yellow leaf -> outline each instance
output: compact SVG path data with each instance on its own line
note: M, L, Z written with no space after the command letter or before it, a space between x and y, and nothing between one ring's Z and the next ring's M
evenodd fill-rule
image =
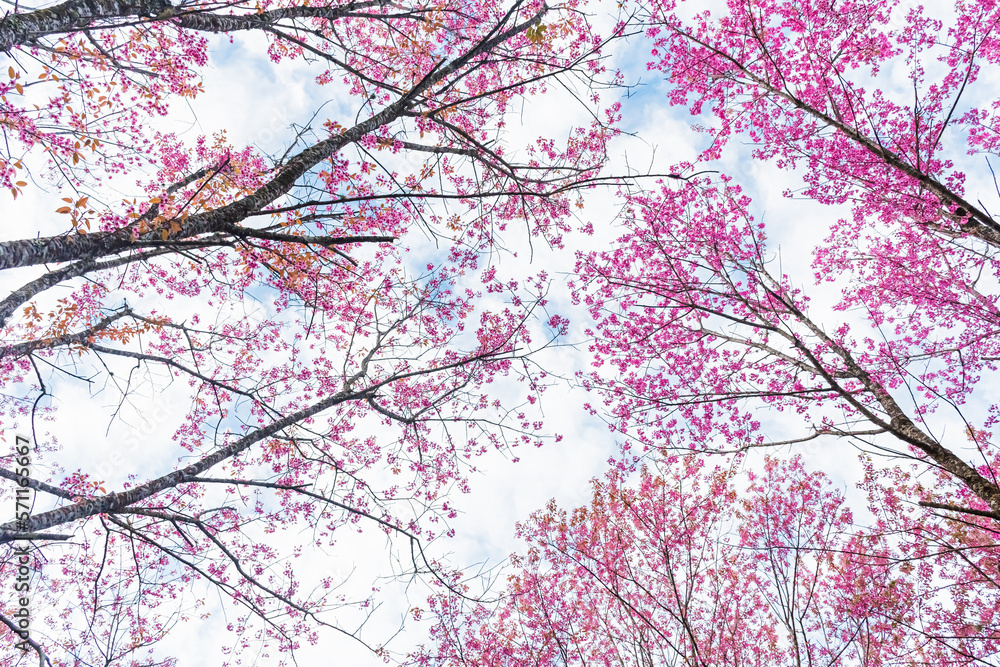
M536 44L541 43L544 39L544 33L548 27L544 25L538 25L528 29L525 34L529 41Z

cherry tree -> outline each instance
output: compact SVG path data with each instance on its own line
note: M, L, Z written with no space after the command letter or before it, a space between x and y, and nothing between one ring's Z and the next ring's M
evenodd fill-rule
M814 251L815 279L843 284L843 298L834 308L862 320L855 333L847 316L827 322L814 315L799 277L784 275L766 241L766 226L753 218L750 199L731 177L692 176L674 187L630 195L625 234L614 251L580 258L581 294L597 320L599 361L619 366L625 399L615 404L623 422L664 423L661 437L711 448L716 435L730 448L765 445L748 404L794 409L805 416L806 438L837 436L866 442L884 432L878 444L941 468L975 497L974 508L1000 512L1000 490L995 479L996 452L989 435L996 404L973 416L962 413L983 373L996 369L996 223L982 202L991 192L966 194L966 176L952 161L975 154L985 170L997 148L996 101L987 91L977 97L976 85L996 59L996 8L990 3L958 3L949 29L917 8L905 13L893 4L731 2L723 16L685 21L671 2L651 6L654 66L671 77L670 101L712 117L704 160L717 159L733 136L754 142L752 157L801 174L804 186L787 194L850 210ZM966 430L945 438L932 419L945 410L957 415ZM903 69L908 77L905 96L893 98L891 76ZM967 461L963 451L970 441L974 452Z
M385 531L409 560L408 573L436 574L423 547L447 530L448 494L464 488L475 457L488 449L539 441L539 426L525 410L490 398L489 384L504 377L525 379L524 393L538 395L545 376L531 365L532 352L565 327L558 317L544 320L546 276L504 280L493 267L479 275L479 259L519 233L556 246L566 229L573 190L597 183L617 110L600 104L601 41L574 3L399 3L380 0L340 3L70 0L44 9L18 4L0 20L0 47L7 63L0 81L0 179L9 193L3 219L16 221L28 196L51 198L45 235L11 225L0 243L0 268L12 290L0 302L3 427L31 435L36 511L0 527L5 582L18 571L15 545L30 545L33 626L29 644L41 664L173 664L155 646L176 626L205 615L205 602L188 592L208 583L229 605L234 659L253 646L280 663L325 631L353 634L339 612L372 609L372 597L349 598L336 576L313 577L294 563L312 549L334 549L340 536L362 529ZM300 59L314 65L316 89L354 102L338 115L321 106L309 124L289 131L281 156L230 144L223 133L190 141L154 128L179 99L202 94L201 76L212 55L210 35L253 36L222 49L266 48L271 62ZM65 456L46 428L61 418L60 396L82 388L94 402L93 420L141 425L171 392L183 396L172 452L125 479L114 467L58 470ZM544 92L553 82L578 92L593 121L570 131L563 142L543 137L523 148L509 142L507 123L517 101ZM5 647L18 643L13 602L5 597L0 618ZM12 448L0 469L7 493L25 477ZM143 448L108 442L118 466L141 459ZM430 262L405 248L427 239L445 248ZM28 654L7 650L0 662L15 665ZM548 324L533 341L528 322ZM484 289L496 305L477 303Z
M654 71L666 77L669 103L690 110L707 140L703 153L653 190L623 189L622 235L608 250L580 254L573 288L594 319L592 346L596 368L581 381L600 396L593 408L623 440L625 456L588 506L568 513L551 506L520 530L529 545L499 606L462 605L459 596L439 599L436 646L419 657L426 664L994 664L997 656L997 522L1000 518L1000 453L992 432L1000 409L990 381L997 371L1000 226L988 209L1000 193L993 174L1000 137L995 90L1000 9L994 2L959 2L939 15L895 3L732 0L709 11L694 3L658 1L644 3ZM812 249L813 275L789 275L769 237L792 226L817 228L808 217L764 223L746 182L724 169L735 157L784 170L792 184L785 195L829 206L841 217ZM868 497L854 517L803 462L767 460L764 473L744 484L705 470L705 458L728 454L738 468L759 452L801 451L806 445L830 458L864 452L861 489ZM809 283L840 288L835 304L811 298Z
M594 486L592 503L567 513L553 503L518 528L530 549L513 560L515 567L500 605L471 602L454 595L436 599L435 645L418 656L415 665L674 665L990 664L998 652L996 567L1000 553L994 542L982 543L944 518L930 523L899 507L883 506L878 519L901 523L935 541L899 540L882 531L859 532L842 493L835 491L823 473L806 471L801 460L767 457L757 473L740 474L738 467L708 468L702 458L664 455L653 467L642 467L636 480L616 468ZM975 529L981 535L991 531L986 524Z

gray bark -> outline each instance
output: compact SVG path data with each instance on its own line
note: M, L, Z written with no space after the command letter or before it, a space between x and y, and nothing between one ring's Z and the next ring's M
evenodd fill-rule
M282 20L304 18L319 18L333 20L351 15L359 10L390 5L389 0L374 0L350 3L335 7L318 7L300 6L274 9L257 14L217 14L202 12L185 12L174 8L168 0L68 0L56 6L31 12L11 15L0 21L0 51L8 52L16 46L30 44L46 36L62 34L82 30L108 28L136 19L169 20L182 27L192 30L220 33L265 28Z

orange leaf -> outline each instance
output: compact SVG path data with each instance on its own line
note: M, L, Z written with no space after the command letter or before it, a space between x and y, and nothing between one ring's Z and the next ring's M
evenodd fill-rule
M71 209L70 207L62 207L58 209L57 208L56 212L62 214L66 214L70 213Z
M16 75L14 68L12 67L13 66L9 67L8 72L10 78L13 79L17 76Z

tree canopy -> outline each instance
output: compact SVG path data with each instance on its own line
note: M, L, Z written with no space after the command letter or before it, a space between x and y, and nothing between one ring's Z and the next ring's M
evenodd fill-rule
M190 632L213 612L198 592L210 589L226 610L234 647L226 660L291 664L300 648L349 634L381 660L427 665L995 664L999 654L1000 460L992 431L998 412L991 381L1000 360L995 160L1000 142L997 96L1000 7L982 0L929 9L896 3L733 0L708 9L684 1L568 2L250 2L69 0L52 6L11 5L0 23L7 77L0 71L0 179L5 190L0 302L4 496L16 517L0 526L3 580L28 576L30 595L10 594L0 606L6 665L175 665L161 641ZM554 501L518 526L528 550L512 557L492 598L474 594L462 565L428 555L427 544L451 539L456 496L476 485L476 464L488 451L548 440L541 398L551 388L590 394L579 419L604 420L613 453L586 506L567 511ZM434 585L423 648L406 655L390 653L359 624L381 603L378 586L356 597L314 559L340 550L356 532L384 534L399 575ZM276 141L233 145L225 132L176 132L165 123L202 95L215 58L268 64L233 83L264 95L306 94L307 117L280 119ZM698 150L637 170L620 148L659 118L688 118ZM103 461L61 446L47 429L83 414L105 434ZM520 121L531 103L567 120L557 137ZM802 217L767 213L768 187L802 203ZM565 275L528 261L536 246L570 259ZM580 370L547 367L539 352L564 344ZM830 458L858 458L856 480L821 469ZM644 89L633 81L636 48L647 63ZM804 275L785 270L789 253L812 262ZM20 608L31 608L31 630L19 632ZM254 111L229 104L221 113L234 119ZM274 92L254 77L263 71L279 82Z

